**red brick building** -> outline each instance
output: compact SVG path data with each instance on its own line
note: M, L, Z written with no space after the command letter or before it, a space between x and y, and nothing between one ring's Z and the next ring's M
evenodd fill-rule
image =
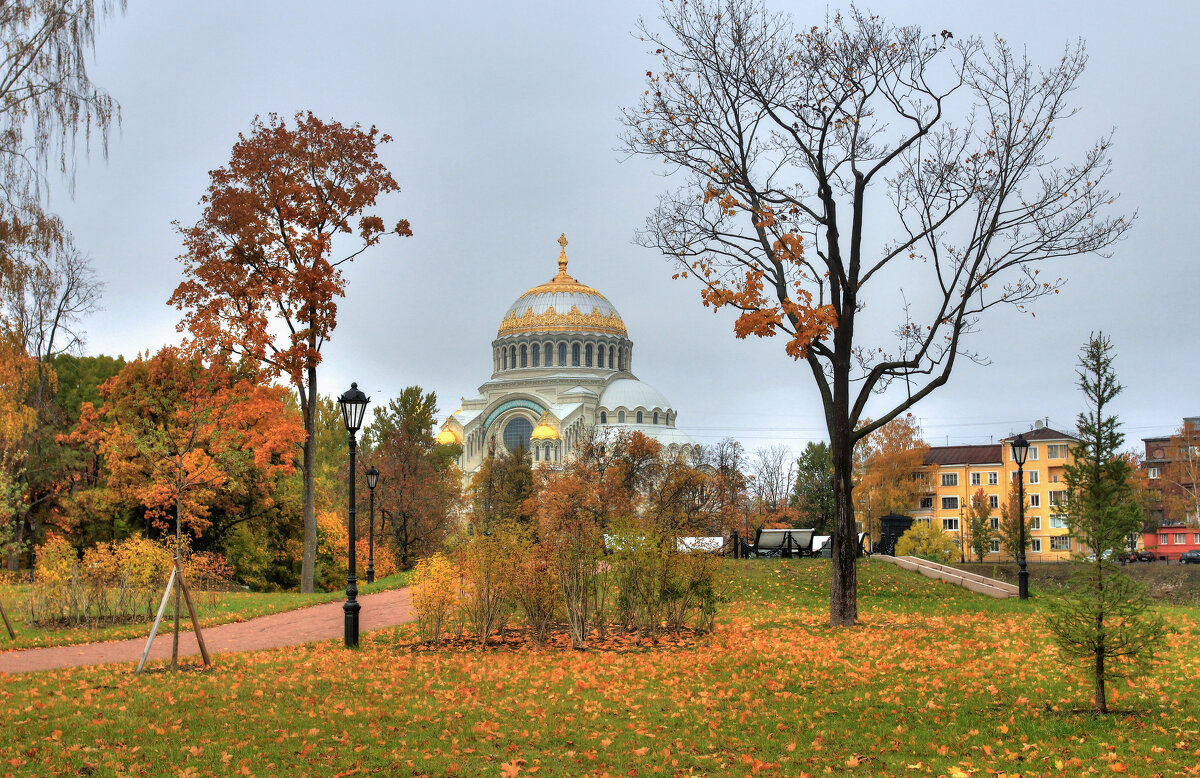
M1161 559L1172 561L1178 561L1183 552L1194 549L1200 549L1200 528L1183 524L1161 525L1157 530L1145 532L1143 536L1143 544L1145 549Z

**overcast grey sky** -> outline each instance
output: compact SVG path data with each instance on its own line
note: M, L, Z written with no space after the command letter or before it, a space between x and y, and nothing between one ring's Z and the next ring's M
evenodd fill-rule
M824 437L824 419L808 368L785 357L782 341L736 341L730 315L701 308L697 286L674 280L665 259L630 242L666 183L648 159L624 159L619 150L619 107L634 103L654 62L631 33L639 15L655 16L655 3L165 2L130 0L128 12L101 25L92 76L122 104L123 126L112 140L109 158L80 161L75 199L56 184L50 207L64 216L105 282L104 310L88 321L88 353L133 355L175 341L179 312L164 304L179 280L179 241L171 222L195 222L210 170L227 163L232 144L255 115L309 109L322 117L377 126L395 138L380 154L403 188L377 208L386 222L410 218L415 237L382 243L353 264L334 339L325 346L320 391L336 396L354 379L378 401L413 383L437 392L444 413L489 377L492 340L504 311L522 292L555 274L559 233L567 233L571 275L603 292L623 315L635 344L634 371L673 400L681 427L704 444L732 435L751 449L779 442L795 448ZM1084 37L1090 57L1069 131L1089 141L1116 127L1112 186L1138 215L1136 227L1110 260L1074 259L1049 272L1071 279L1062 294L1037 304L1034 316L1003 310L987 317L971 345L992 359L990 367L960 364L948 384L915 408L931 444L990 442L1048 416L1052 426L1070 430L1081 403L1073 370L1079 349L1093 329L1111 334L1119 353L1116 368L1127 389L1117 404L1129 440L1172 431L1184 415L1200 414L1196 252L1198 63L1193 37L1200 24L1200 3L1042 0L1037 2L878 2L863 5L895 22L966 35L1002 35L1045 64L1056 61L1065 43ZM828 5L775 1L771 8L791 11L800 25L819 24Z

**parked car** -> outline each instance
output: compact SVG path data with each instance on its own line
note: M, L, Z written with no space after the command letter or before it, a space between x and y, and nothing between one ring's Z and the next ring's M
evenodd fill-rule
M1192 549L1182 553L1180 557L1180 562L1186 564L1193 563L1200 564L1200 549Z
M1122 562L1154 562L1157 558L1152 552L1144 550L1139 551L1132 551L1124 553L1117 559Z

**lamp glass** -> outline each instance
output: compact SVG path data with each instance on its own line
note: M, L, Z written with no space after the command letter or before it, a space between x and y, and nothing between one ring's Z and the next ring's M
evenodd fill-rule
M1011 446L1013 460L1019 465L1024 465L1028 454L1029 444L1022 434L1016 440L1012 441Z
M338 401L341 408L346 429L349 433L354 434L361 428L369 398L357 388L357 383L352 383L351 389L342 394Z
M373 489L376 488L380 472L372 465L365 473L369 489Z

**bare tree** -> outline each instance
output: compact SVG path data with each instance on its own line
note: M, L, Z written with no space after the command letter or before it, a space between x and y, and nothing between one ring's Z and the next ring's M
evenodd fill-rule
M660 159L686 182L663 196L637 241L660 251L677 266L676 276L697 279L705 305L737 309L737 337L785 335L787 354L807 364L821 395L830 440L836 500L830 618L834 625L855 624L857 617L852 459L856 443L945 384L958 358L987 362L967 345L984 312L1001 305L1024 306L1059 290L1062 280L1041 280L1039 262L1108 250L1129 228L1129 218L1105 213L1116 197L1105 188L1110 140L1105 136L1073 162L1061 162L1053 141L1061 123L1075 114L1068 100L1087 62L1082 43L1069 47L1053 66L1041 70L1007 43L896 26L855 9L796 32L787 15L772 14L757 0L698 0L660 5L665 32L643 21L639 31L660 63L637 104L624 110L626 150ZM860 313L869 302L896 309L894 323L871 330ZM868 401L898 381L898 385L865 422Z
M780 445L767 448L760 448L755 453L752 465L753 477L753 491L758 508L764 516L774 516L789 505L792 489L796 479L796 459L787 447Z

